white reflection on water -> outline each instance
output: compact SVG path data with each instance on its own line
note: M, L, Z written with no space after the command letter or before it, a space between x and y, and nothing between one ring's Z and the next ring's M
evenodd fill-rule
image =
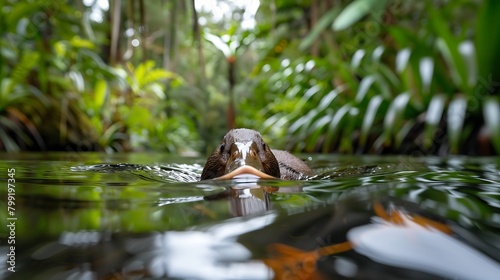
M242 234L264 227L275 220L277 214L273 214L247 219L235 218L224 223L206 228L202 231L195 230L185 231L171 231L157 234L144 238L127 240L126 250L137 256L124 267L124 271L132 271L140 267L146 267L148 271L154 278L165 277L192 279L269 279L273 274L266 265L259 261L249 261L251 254L247 248L236 242L236 238Z
M440 231L422 226L414 222L409 215L402 214L404 225L397 225L383 221L379 223L362 226L351 229L348 233L348 238L353 244L354 250L378 262L389 265L422 271L452 279L497 279L500 274L500 265L485 255L455 238Z

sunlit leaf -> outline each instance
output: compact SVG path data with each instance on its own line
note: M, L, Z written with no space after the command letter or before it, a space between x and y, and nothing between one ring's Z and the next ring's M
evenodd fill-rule
M143 87L146 85L160 82L165 79L169 79L176 78L177 75L175 73L161 69L151 69L146 72L140 81L140 86Z
M345 104L340 108L336 111L332 119L328 128L328 130L325 136L325 139L322 150L323 152L327 152L332 146L339 138L340 137L339 132L342 127L341 125L344 118L348 113L352 107L350 104Z
M326 114L313 123L309 130L310 135L307 142L306 151L309 152L313 152L315 147L319 144L318 143L319 138L324 131L326 126L330 123L332 119L332 115L328 114Z
M497 153L500 153L500 106L498 98L494 97L490 97L485 100L483 107L483 116L485 120L485 123L490 133L491 137L492 143Z
M83 92L85 89L85 84L84 79L81 73L77 71L70 71L68 74L69 77L78 92Z
M406 138L407 138L408 134L414 126L415 124L415 120L409 120L405 123L404 123L402 127L395 133L394 146L395 149L399 149L403 143Z
M478 61L479 71L479 75L484 78L491 77L491 81L500 82L500 71L498 71L498 67L500 64L500 32L496 32L500 29L500 17L498 11L500 11L500 1L496 0L483 0L479 11L477 14L475 43Z
M301 117L290 126L289 131L292 134L296 133L300 128L306 124L317 114L317 110L311 110L305 115Z
M384 121L384 134L385 144L389 144L394 131L399 131L399 125L402 121L402 116L405 109L410 99L410 95L407 91L397 96L391 104L386 114Z
M391 85L395 88L399 88L401 84L400 78L386 65L382 64L377 65L378 72L375 76L377 80L377 83L380 88L381 92L380 92L384 97L388 99L392 97L392 92Z
M69 42L71 46L77 48L81 48L94 49L95 47L95 45L92 41L80 38L79 36L74 36Z
M9 26L12 28L17 28L17 25L19 21L23 18L27 18L31 15L36 11L40 9L40 4L42 3L32 2L19 2L12 6L12 10L7 13L7 26ZM14 29L11 30L14 31Z
M396 60L396 71L399 73L403 72L406 68L408 64L409 59L411 54L411 50L408 48L406 48L401 50L397 53Z
M450 152L455 154L459 152L460 137L461 137L466 115L467 104L467 100L464 96L460 95L451 100L448 107L447 118L447 122L448 134L450 146Z
M425 124L426 122L424 137L423 142L425 148L430 148L433 142L433 139L436 132L436 129L442 117L445 104L446 100L446 96L443 94L438 94L433 97L429 105L426 115Z
M458 51L458 43L460 39L453 35L450 29L449 23L444 20L444 17L441 16L432 4L430 4L427 10L430 15L431 25L439 38L437 42L438 49L440 50L448 64L449 68L452 72L452 76L457 86L463 86L466 81L467 72L465 63Z
M374 84L375 78L372 74L371 76L364 77L363 79L360 83L356 95L355 99L358 103L362 101L365 97L367 93L373 84Z
M384 8L386 4L386 0L356 0L348 5L341 13L333 23L333 30L339 31L345 29L349 27L365 16L371 13L376 14L380 12Z
M317 84L311 87L312 88L307 89L300 101L298 102L296 107L298 108L298 109L303 107L308 101L312 96L320 92L323 88L320 84Z
M149 72L154 68L155 62L151 60L144 62L139 64L134 71L134 75L136 80L137 80L138 85L141 86L145 84L145 80L146 80L148 72Z
M222 37L217 36L205 31L203 34L204 38L208 41L212 43L219 51L221 51L226 58L231 56L233 54L228 44L224 41Z
M378 95L375 95L370 101L367 108L363 121L361 129L360 142L360 146L365 147L366 143L370 130L371 129L373 125L375 120L376 114L383 100L382 96Z
M108 146L114 141L121 139L125 139L126 135L118 131L122 128L122 123L115 123L108 127L101 137L99 143L100 141L101 146L104 147Z
M382 56L385 50L383 46L379 46L373 51L372 56L372 62L375 63L379 63Z
M37 64L40 58L40 54L36 52L31 51L27 51L22 54L21 60L15 67L12 71L12 77L13 85L16 85L20 83L24 83L26 79L26 78L30 72Z
M334 102L337 97L338 96L339 96L340 91L336 89L338 89L338 88L331 91L322 98L318 105L318 109L321 110L323 110L329 107L332 107L332 102Z
M94 95L95 109L100 110L101 110L107 98L109 91L107 84L107 82L103 80L97 80L94 89Z
M92 41L96 40L95 39L95 35L92 28L91 20L90 16L92 12L90 11L86 11L82 13L81 24L85 33L86 36Z
M431 86L434 70L434 62L432 58L428 57L425 57L420 60L419 66L420 74L422 82L422 88L424 93L428 95Z
M472 88L477 83L478 75L477 62L475 49L474 44L470 41L465 41L461 43L458 45L459 51L467 65L467 71L468 77L467 82L468 86Z
M62 41L59 41L54 44L54 50L57 56L64 57L66 55L67 51L67 47L66 43Z
M295 97L300 93L302 92L303 88L299 85L294 85L293 87L289 88L286 92L286 97L290 99Z
M13 83L12 79L8 78L4 78L6 79L0 80L0 111L8 105L8 97L12 90L14 86L13 87Z
M366 51L362 49L358 49L353 55L351 62L351 66L353 70L355 70L360 66L361 62L364 57L366 53Z

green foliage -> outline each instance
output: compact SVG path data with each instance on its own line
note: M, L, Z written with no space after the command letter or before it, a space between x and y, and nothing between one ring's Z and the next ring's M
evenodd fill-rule
M493 0L429 0L416 2L391 0L319 1L261 1L254 29L245 29L243 24L248 12L232 1L223 1L234 12L218 20L205 10L193 15L190 2L147 3L145 11L135 10L133 1L122 1L121 9L101 9L101 21L91 17L99 6L65 1L30 1L4 1L0 14L0 149L11 151L26 149L68 150L81 148L108 151L159 150L173 152L209 151L233 123L232 107L236 104L236 125L258 129L273 145L299 152L448 153L491 153L500 149L497 115L500 77L495 69L500 62L500 35L490 33L500 25L499 4Z
M486 21L497 24L490 11L496 4L486 2L481 8L479 1L461 1L470 9L483 11L476 16L477 28L463 18L470 13L463 13L460 5L448 5L439 1L426 1L422 4L400 3L396 1L371 1L359 0L348 4L340 13L336 6L327 11L302 41L293 38L289 45L299 44L302 50L312 46L314 41L321 37L326 39L320 57L300 58L291 50L286 50L281 56L265 58L256 70L255 97L247 99L244 107L259 101L263 108L258 114L264 115L261 122L265 130L278 145L295 151L316 152L402 152L419 154L430 153L479 153L480 147L467 148L466 143L480 142L479 134L481 127L476 121L483 119L486 138L500 153L497 116L500 112L497 99L487 97L498 93L498 81L492 79L491 69L495 64L486 58L498 58L484 38ZM337 15L333 22L334 34L323 27ZM408 13L420 14L422 18L415 22L408 18ZM358 35L361 39L350 39Z
M186 114L182 104L177 101L168 98L168 90L178 87L183 81L178 74L156 67L154 61L132 62L111 67L101 52L107 34L105 30L96 28L96 24L89 19L90 9L79 5L68 4L64 1L7 1L1 10L0 28L2 37L0 41L0 148L9 151L28 149L70 150L74 149L116 151L158 149L173 152L196 149L198 145L193 113Z

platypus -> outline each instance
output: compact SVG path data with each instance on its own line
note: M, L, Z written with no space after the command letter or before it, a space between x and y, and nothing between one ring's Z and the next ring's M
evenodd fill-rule
M271 149L264 141L260 133L254 130L241 128L229 131L224 137L221 143L216 149L208 158L201 175L201 180L220 178L221 179L229 179L242 174L247 174L254 175L261 178L279 178L287 180L299 180L313 174L311 170L303 161L291 154L285 151Z

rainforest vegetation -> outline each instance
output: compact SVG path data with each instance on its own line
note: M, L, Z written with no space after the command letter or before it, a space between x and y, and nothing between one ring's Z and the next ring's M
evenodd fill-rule
M247 127L259 130L272 146L299 152L441 155L453 154L486 155L500 154L500 48L500 0L434 0L414 1L392 0L263 0L235 1L169 0L155 1L133 0L23 0L0 0L0 150L9 151L157 151L181 154L205 154L215 146L229 128Z

